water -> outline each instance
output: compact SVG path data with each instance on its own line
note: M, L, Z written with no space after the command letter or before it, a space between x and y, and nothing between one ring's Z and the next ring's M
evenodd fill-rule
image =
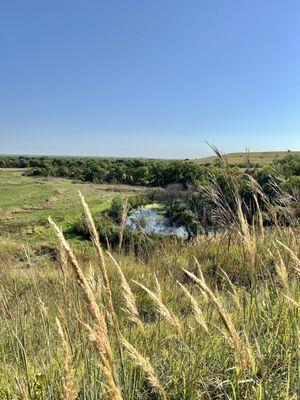
M152 233L169 236L177 236L178 238L187 239L188 237L188 232L184 226L176 227L170 226L167 219L158 209L150 208L139 208L127 217L126 226L130 227L133 230L137 230L139 229L146 233Z

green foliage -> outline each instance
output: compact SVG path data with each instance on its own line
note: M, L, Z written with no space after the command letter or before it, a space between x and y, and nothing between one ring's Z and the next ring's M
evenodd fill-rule
M159 241L163 239L157 236L159 235L149 234L146 235L139 231L133 231L125 226L120 225L125 204L128 204L127 201L119 197L117 197L112 200L111 205L105 212L95 213L93 217L100 240L105 248L109 247L114 248L119 247L121 230L122 230L122 245L123 249L133 249L137 252L143 252L147 251L155 245ZM84 216L80 219L75 221L68 231L68 234L79 236L85 239L90 239L89 231Z
M187 204L182 200L175 200L167 205L166 210L166 215L169 219L171 224L173 224L176 226L184 226L187 230L189 234L189 237L193 237L202 232L202 227L199 220L197 218L197 214L187 207Z
M125 211L126 201L119 197L117 197L113 199L110 207L108 211L108 214L109 216L115 223L120 224L122 220L122 216Z
M108 211L108 216L117 224L121 224L123 213L127 214L131 211L145 205L147 205L150 201L149 197L146 192L132 195L128 198L116 197L112 200L110 207Z
M15 167L19 168L28 167L32 169L27 173L32 175L68 177L73 179L97 183L114 183L135 185L156 186L165 186L172 183L180 183L186 185L193 184L203 177L206 168L191 161L171 161L149 160L127 159L70 158L18 157L2 157L0 160L0 167Z

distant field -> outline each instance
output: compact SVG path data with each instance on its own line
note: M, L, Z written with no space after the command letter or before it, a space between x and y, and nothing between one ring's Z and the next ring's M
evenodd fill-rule
M79 189L82 192L90 206L92 211L100 211L108 207L115 196L125 196L143 188L138 188L121 185L103 185L88 183L75 183L68 179L58 178L44 178L23 176L24 170L16 169L0 169L0 239L8 239L21 240L23 243L28 242L39 242L50 239L51 235L47 221L49 215L65 228L82 214L82 208L77 193Z
M288 155L300 155L300 151L286 152L288 151L279 151L277 152L251 152L246 154L245 152L241 153L228 153L227 156L229 163L233 164L237 164L245 162L246 157L249 154L250 162L253 163L258 163L262 165L266 165L271 163L275 159L280 159L285 157ZM210 157L202 158L195 160L202 164L211 163L218 158L215 155Z

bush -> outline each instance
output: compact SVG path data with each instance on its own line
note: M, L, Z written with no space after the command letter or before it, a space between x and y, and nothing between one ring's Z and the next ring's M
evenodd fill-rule
M119 246L121 226L117 224L105 213L99 213L93 216L93 217L100 241L106 249L108 245L112 248L115 248ZM155 244L163 239L158 235L150 234L146 235L138 231L133 231L125 226L123 233L122 247L126 250L132 250L136 253L144 252L150 250ZM90 234L84 217L74 223L69 233L75 235L82 237L83 239L90 240Z

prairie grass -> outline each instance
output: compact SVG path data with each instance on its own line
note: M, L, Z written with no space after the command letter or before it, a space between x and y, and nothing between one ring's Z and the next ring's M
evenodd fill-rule
M0 399L7 399L138 399L250 399L298 399L300 380L300 340L299 336L300 306L299 275L300 243L298 227L280 229L280 242L277 229L251 230L251 254L256 256L249 257L249 244L239 232L226 232L213 236L199 236L193 241L185 243L174 239L160 243L143 257L137 257L131 250L125 253L120 248L110 255L103 250L86 203L82 197L85 215L89 222L93 245L83 252L66 241L59 227L51 219L51 224L57 236L57 257L45 254L38 258L33 251L27 251L23 258L11 258L7 242L0 250L8 256L0 258L1 289L0 294Z

